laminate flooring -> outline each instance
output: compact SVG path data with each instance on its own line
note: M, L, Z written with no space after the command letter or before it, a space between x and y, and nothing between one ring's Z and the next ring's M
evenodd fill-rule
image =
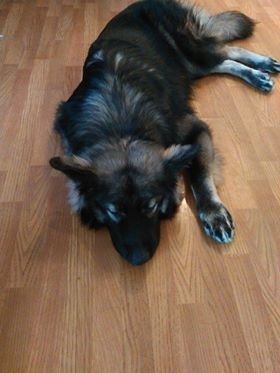
M196 83L194 105L200 117L212 127L215 144L225 159L225 182L220 189L220 195L235 217L237 228L235 241L227 246L219 245L205 237L196 218L193 201L188 194L175 219L162 224L161 243L154 258L144 266L133 267L123 261L113 248L107 230L90 231L81 225L77 217L71 214L67 203L65 177L48 167L48 159L59 152L59 142L52 129L55 110L60 100L67 99L80 80L82 65L89 46L110 18L130 3L125 0L81 1L75 0L2 1L0 5L0 109L1 117L0 146L0 372L7 373L166 373L251 373L280 373L280 253L280 77L275 77L276 86L271 94L262 94L231 77L211 76ZM258 21L254 37L236 44L280 59L280 13L279 0L200 0L213 13L231 9L241 10Z

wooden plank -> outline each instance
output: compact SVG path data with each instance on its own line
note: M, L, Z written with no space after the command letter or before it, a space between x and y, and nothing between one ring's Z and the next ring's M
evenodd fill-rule
M206 238L196 217L196 211L189 190L177 216L171 221L162 223L161 243L153 259L145 265L135 268L126 263L114 249L107 229L92 231L81 225L79 219L70 212L66 198L65 177L50 169L47 159L60 152L58 139L53 133L52 124L58 101L67 99L80 81L83 63L88 47L111 17L134 1L128 0L83 1L79 0L26 0L22 1L0 1L1 38L0 43L0 109L1 115L0 150L0 372L31 373L35 372L86 373L174 373L280 373L280 252L279 248L280 184L279 110L280 82L276 75L274 91L269 95L261 94L233 78L213 76L199 81L195 89L195 107L200 117L208 122L213 132L214 141L225 161L225 182L220 188L221 197L235 217L237 228L235 241L228 246L218 245ZM280 58L279 0L201 0L200 4L214 13L235 8L260 21L253 37L236 44Z

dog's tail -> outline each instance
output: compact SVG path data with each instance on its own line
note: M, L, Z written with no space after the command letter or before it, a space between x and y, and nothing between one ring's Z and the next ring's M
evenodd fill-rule
M209 17L203 25L203 32L205 36L215 37L218 41L223 42L229 42L238 39L243 39L248 37L252 35L255 27L255 22L251 18L240 12L236 11L228 11Z

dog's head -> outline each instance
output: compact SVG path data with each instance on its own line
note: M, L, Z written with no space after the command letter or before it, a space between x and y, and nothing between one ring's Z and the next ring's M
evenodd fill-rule
M177 145L164 149L152 143L141 141L128 142L124 141L117 144L105 145L98 155L89 159L74 157L54 157L50 161L51 166L67 175L71 179L72 191L72 205L80 213L82 221L88 225L94 227L106 225L109 229L114 246L121 255L132 264L137 265L144 263L152 257L159 242L160 234L160 219L171 218L175 213L181 201L177 188L177 182L179 174L189 163L198 150L198 146L192 145Z

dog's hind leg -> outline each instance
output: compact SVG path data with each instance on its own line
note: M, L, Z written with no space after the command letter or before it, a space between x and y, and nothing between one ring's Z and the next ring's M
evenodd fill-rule
M263 92L270 92L275 84L269 75L269 74L264 72L247 66L239 62L229 59L227 59L212 69L209 73L212 74L227 74L235 76L240 78L255 88Z
M235 226L231 215L222 202L218 195L214 181L216 161L217 160L215 151L213 147L210 130L206 124L193 115L191 115L187 120L191 123L191 127L186 139L187 140L200 145L200 150L198 154L193 160L189 170L189 177L193 194L195 198L199 217L201 221L206 234L215 240L220 243L228 243L233 240Z
M255 53L242 48L227 46L225 48L225 52L228 59L239 62L246 65L263 72L270 73L280 73L280 62L275 59L271 57Z

